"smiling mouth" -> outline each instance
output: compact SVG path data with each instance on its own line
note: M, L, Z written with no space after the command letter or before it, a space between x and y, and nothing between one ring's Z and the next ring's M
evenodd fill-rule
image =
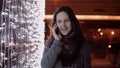
M62 31L66 31L67 29L66 27L65 29L61 29Z

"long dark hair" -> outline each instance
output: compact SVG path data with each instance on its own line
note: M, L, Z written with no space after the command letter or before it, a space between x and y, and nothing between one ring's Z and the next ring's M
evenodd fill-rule
M59 7L55 12L53 17L53 21L52 25L54 25L56 22L56 17L59 12L64 12L62 11L66 12L71 22L72 26L72 31L74 32L74 36L73 41L75 43L74 46L75 44L74 49L72 56L71 55L70 59L68 59L69 56L66 57L63 53L64 53L62 50L61 55L60 53L59 57L62 62L63 63L66 63L64 64L63 64L64 66L69 65L70 65L75 62L79 54L80 50L80 48L81 50L83 46L86 42L86 40L80 28L80 26L79 22L76 17L72 9L66 6L61 6L63 7ZM52 40L55 40L53 39L55 38L51 37ZM50 46L52 43L50 40L51 43L49 43ZM65 62L69 62L67 63ZM71 58L72 57L72 60Z
M54 25L56 22L56 17L58 13L63 11L66 12L71 22L73 30L75 32L76 40L77 38L76 42L77 41L81 44L85 44L83 43L87 41L86 40L84 36L80 27L79 21L77 19L73 11L70 7L66 6L61 6L63 7L59 7L55 12L53 17L53 21L52 25Z
M87 41L86 40L81 30L79 22L76 17L73 11L70 7L66 6L64 6L57 8L58 9L54 12L53 16L52 27L56 22L56 17L58 13L63 11L66 12L72 24L73 30L74 28L75 35L77 39L76 39L79 43L83 44ZM50 42L48 40L48 43L52 43L52 39L53 41L54 39L52 35L50 39L49 38Z

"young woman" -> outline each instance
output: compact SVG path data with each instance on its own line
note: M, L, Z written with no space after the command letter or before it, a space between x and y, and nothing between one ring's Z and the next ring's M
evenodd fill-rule
M41 63L42 68L90 68L91 66L90 61L90 57L89 46L88 46L83 34L81 31L79 22L78 21L76 18L74 13L71 8L64 6L59 8L58 8L54 14L52 26L53 27L52 30L52 36L47 43L46 43L44 52L43 57Z

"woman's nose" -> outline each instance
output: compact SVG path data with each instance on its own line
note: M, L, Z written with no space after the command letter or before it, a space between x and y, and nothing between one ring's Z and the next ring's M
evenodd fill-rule
M62 27L65 27L65 23L64 20L61 24Z

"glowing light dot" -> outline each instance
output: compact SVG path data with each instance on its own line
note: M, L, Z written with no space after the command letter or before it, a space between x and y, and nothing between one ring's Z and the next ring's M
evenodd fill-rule
M103 35L103 32L100 32L100 35Z
M111 48L111 45L108 45L108 48Z
M99 33L101 30L101 28L99 28L98 31Z
M113 31L111 31L111 34L114 35L116 33Z

